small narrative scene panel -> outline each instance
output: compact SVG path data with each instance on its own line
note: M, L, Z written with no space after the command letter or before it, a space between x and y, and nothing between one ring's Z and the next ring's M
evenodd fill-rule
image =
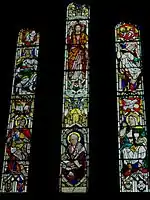
M88 68L88 64L89 60L88 53L88 34L89 30L88 29L88 25L89 21L87 20L77 20L73 21L67 21L66 24L66 36L65 55L65 70L73 71L74 70L82 70L84 73Z
M117 26L115 28L115 40L116 42L129 41L139 41L140 39L140 31L138 26L136 25L135 25L128 23L119 23L121 24L117 24Z
M118 91L129 92L134 92L138 91L143 90L143 70L141 60L141 54L140 43L138 42L128 42L122 41L124 42L116 43L116 55L117 53L116 62L117 89Z
M145 109L144 98L145 97L136 95L134 96L121 96L117 98L118 104L118 126L120 126L122 124L126 125L125 124L125 123L130 125L135 126L139 125L141 126L146 125L146 118Z
M60 176L60 192L75 193L83 193L87 192L88 186L89 165L89 132L88 128L79 128L81 127L75 125L68 129L64 129L62 130L61 141L61 155Z
M29 29L23 29L19 32L18 37L17 46L35 46L37 45L38 47L39 43L39 39L40 37L39 32L38 34L35 30Z
M73 98L84 97L84 98L89 96L89 73L87 70L85 73L79 70L80 71L75 71L71 72L65 71L64 74L64 82L63 95Z
M78 125L83 127L87 127L88 125L88 118L89 102L89 98L84 98L80 97L76 98L68 98L66 95L63 100L64 102L63 107L62 124L63 127L69 127L73 125Z
M12 90L12 94L20 95L21 94L34 94L36 89L37 72L38 64L38 54L39 48L37 47L29 47L27 48L17 48L16 56L16 60L14 74L13 86Z
M24 126L28 128L32 128L33 123L34 105L34 101L35 97L31 95L24 95L20 96L12 96L10 109L9 113L8 124L7 128L10 129L14 128L12 127L17 127L19 126L20 128Z

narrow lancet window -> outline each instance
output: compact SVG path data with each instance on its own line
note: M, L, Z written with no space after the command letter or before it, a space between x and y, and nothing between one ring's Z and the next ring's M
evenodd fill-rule
M88 6L71 3L67 6L66 27L66 35L65 42L66 40L65 51L64 76L63 97L62 129L61 136L61 155L60 178L60 192L69 193L86 193L88 189L89 148L89 134L88 121L89 99L89 66L88 43L88 39L90 11Z

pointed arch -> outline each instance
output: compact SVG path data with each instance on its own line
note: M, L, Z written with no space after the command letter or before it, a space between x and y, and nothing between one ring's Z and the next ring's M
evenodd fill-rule
M148 166L147 141L147 131L146 118L145 107L144 92L143 77L142 54L141 45L140 28L136 25L128 23L119 23L115 28L115 35L116 57L116 67L117 89L117 102L118 124L118 132L119 164L120 192L148 192L149 177Z
M11 193L18 193L27 192L28 179L29 163L30 152L32 132L34 105L36 85L38 65L39 39L40 35L35 30L31 29L23 29L19 31L17 43L15 63L14 70L12 88L11 99L9 113L7 129L5 148L4 155L3 167L2 171L0 192Z
M66 35L65 42L66 40L65 51L64 76L63 97L62 129L61 136L61 153L60 176L60 180L59 184L60 192L69 193L83 193L87 192L88 186L88 178L89 162L88 158L89 150L89 134L88 121L89 99L89 71L88 73L89 66L88 43L88 35L89 29L88 27L90 15L90 10L88 6L84 5L79 5L74 3L70 3L67 7L66 22Z

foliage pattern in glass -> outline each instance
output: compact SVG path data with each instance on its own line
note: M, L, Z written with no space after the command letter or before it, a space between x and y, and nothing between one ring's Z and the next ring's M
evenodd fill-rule
M39 33L36 33L35 30L23 29L19 32L16 51L16 55L14 71L12 90L8 121L6 140L3 165L1 181L1 186L0 191L10 193L18 193L27 192L28 175L29 167L30 149L31 145L32 129L33 121L34 103L36 86L37 74L38 61L39 41Z
M143 75L143 71L141 57L141 49L140 32L139 28L135 25L128 23L120 23L115 27L116 63L117 94L118 125L118 134L119 156L119 165L120 187L120 192L148 192L149 178L147 152L147 129L146 125L145 102L144 98Z
M88 83L89 79L88 66L89 61L88 52L88 34L89 12L89 8L84 5L79 5L72 3L67 6L66 31L65 60L64 67L64 74L63 97L63 108L62 121L61 144L61 154L60 177L60 182L59 184L60 192L69 193L83 193L87 192L88 186L88 169L89 139L88 118L89 96L89 87Z

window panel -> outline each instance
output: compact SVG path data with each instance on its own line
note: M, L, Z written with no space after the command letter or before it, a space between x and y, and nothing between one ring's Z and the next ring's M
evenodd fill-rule
M32 131L33 121L34 105L36 85L37 75L38 62L39 40L39 33L36 33L34 30L24 29L19 32L17 43L15 64L14 71L11 97L9 113L7 130L5 148L3 165L1 181L1 187L0 191L10 193L10 192L15 193L27 192L28 180L29 163L31 143Z
M89 100L89 74L88 70L89 66L88 45L88 34L89 12L89 8L84 5L79 5L72 3L67 6L66 29L66 35L64 71L63 103L62 123L61 142L61 153L60 176L60 180L59 184L60 188L60 192L69 193L83 193L87 192L88 188L88 176L89 156L88 158L89 150L89 133L88 122Z
M141 46L140 29L136 25L124 23L121 23L116 26L115 30L116 52L116 67L117 89L117 104L118 126L118 137L119 159L119 168L120 188L120 192L148 192L149 177L148 166L147 141L147 129L146 124L145 103L144 97L143 76L143 70L141 58Z

